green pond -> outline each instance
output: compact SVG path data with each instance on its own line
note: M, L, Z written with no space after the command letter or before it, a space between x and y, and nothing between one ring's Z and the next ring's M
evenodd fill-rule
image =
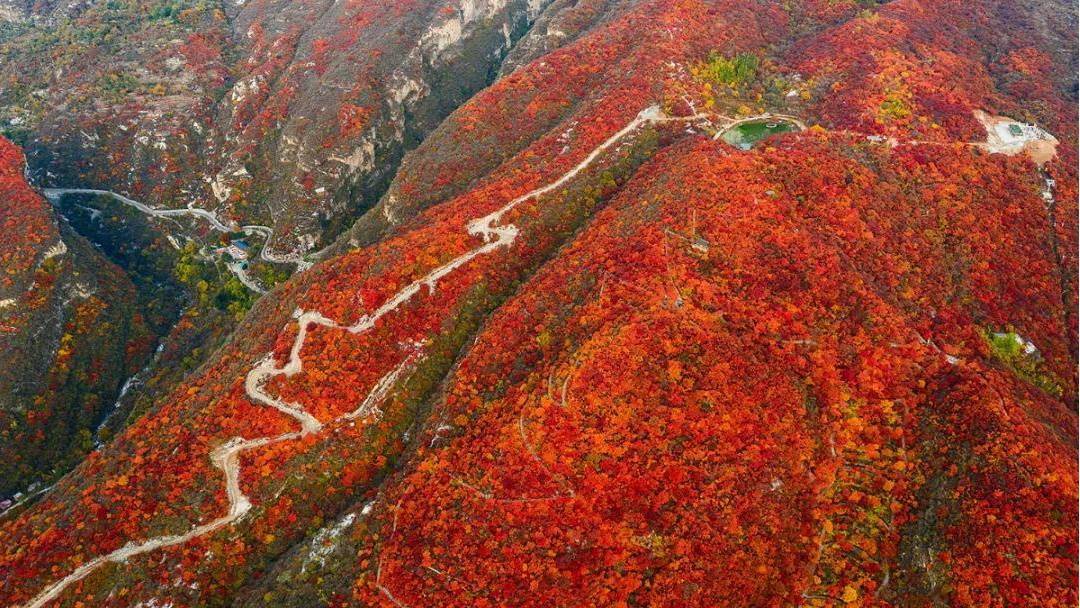
M770 136L781 133L797 131L798 126L790 122L778 119L770 119L743 123L729 129L722 134L721 138L726 142L742 150L749 150L758 142Z

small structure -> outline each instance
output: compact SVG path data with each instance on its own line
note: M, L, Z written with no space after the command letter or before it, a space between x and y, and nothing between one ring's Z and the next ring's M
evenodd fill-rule
M1050 135L1036 125L1013 122L1002 121L995 123L993 129L1002 144L1006 146L1015 145L1022 145L1030 142L1050 139Z
M247 250L234 244L230 244L226 249L226 253L228 253L233 259L238 260L246 260L248 256Z
M989 152L1010 155L1025 153L1038 165L1042 166L1056 155L1056 148L1058 141L1053 135L1036 125L1028 124L1003 116L994 116L977 109L973 114L983 125L987 132L986 142L978 145Z
M239 239L232 242L228 245L224 247L220 247L214 250L215 255L226 255L231 259L237 261L244 261L248 259L250 247L244 240Z

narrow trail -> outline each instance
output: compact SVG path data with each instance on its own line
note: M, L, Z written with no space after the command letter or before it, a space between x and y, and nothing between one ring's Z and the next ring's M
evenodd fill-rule
M122 563L130 558L177 545L211 533L243 518L254 506L240 487L240 456L247 451L282 442L296 440L321 431L326 425L297 403L289 403L267 392L266 385L276 376L291 377L303 370L302 353L309 331L316 326L359 334L371 330L379 320L413 298L426 286L432 294L439 280L478 257L512 245L520 231L514 224L501 224L503 217L523 202L540 197L566 184L590 165L605 151L629 134L644 125L668 122L691 122L707 118L700 114L688 117L668 117L655 104L643 110L623 128L596 147L580 162L556 180L517 197L493 212L467 222L467 234L482 238L483 243L435 269L404 287L373 312L363 315L354 324L345 325L314 311L296 310L293 316L298 330L286 361L282 365L270 354L258 361L245 377L245 393L252 401L274 409L294 419L301 428L284 434L249 439L234 437L212 450L209 456L214 466L223 472L229 508L227 513L178 535L161 536L138 542L131 542L119 549L86 562L61 579L48 586L22 608L40 608L58 597L71 585L83 579L107 563ZM357 409L334 419L331 423L380 415L379 405L399 379L423 357L420 346L415 346L401 363L378 381ZM67 193L108 194L149 214L160 216L193 215L206 218L215 228L228 229L215 215L203 209L155 210L138 202L107 191L85 189L48 189L45 196L60 196ZM264 227L247 227L256 230L270 230Z

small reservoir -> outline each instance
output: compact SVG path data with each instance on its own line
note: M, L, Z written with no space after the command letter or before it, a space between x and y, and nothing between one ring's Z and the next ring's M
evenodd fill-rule
M722 132L720 138L727 143L741 150L749 150L760 141L777 134L788 132L801 131L800 126L789 120L778 118L765 118L739 123Z

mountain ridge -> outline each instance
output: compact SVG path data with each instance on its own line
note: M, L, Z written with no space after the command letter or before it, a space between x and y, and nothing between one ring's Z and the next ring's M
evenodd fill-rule
M196 605L788 605L1069 605L1075 602L1075 285L1076 115L1067 92L1072 76L1055 69L1044 52L1009 37L1027 25L1006 2L898 1L879 6L765 3L759 13L733 2L655 0L635 3L583 3L577 10L603 15L567 44L511 69L455 112L405 158L386 195L315 265L259 299L221 350L41 501L0 525L9 545L0 556L5 603L44 606L51 586L104 554L125 558L58 588L58 602ZM975 111L1015 115L1026 103L1034 122L1057 138L1057 156L1041 166L1021 148L994 145ZM740 150L721 139L743 116L770 122L799 115L791 130ZM145 556L124 553L147 539L204 529L222 518L230 523ZM956 22L976 33L961 43L940 39L939 24ZM1024 69L1004 80L991 75L1001 56Z

